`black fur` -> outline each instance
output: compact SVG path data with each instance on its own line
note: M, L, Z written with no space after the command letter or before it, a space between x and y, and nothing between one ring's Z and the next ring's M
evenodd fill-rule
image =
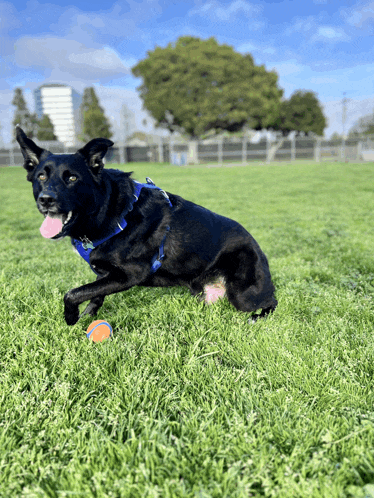
M127 225L124 230L93 250L90 257L90 263L99 275L96 281L71 290L64 296L66 324L73 325L79 320L78 306L85 301L90 301L83 314L94 315L102 305L106 295L126 290L134 286L187 286L193 295L203 295L205 286L219 280L224 286L227 298L239 311L252 312L261 309L261 313L253 318L261 317L274 310L277 304L267 259L254 238L237 222L214 213L176 195L168 193L172 208L159 190L151 190L143 188L138 200L126 217ZM40 148L18 127L16 133L25 160L24 166L28 173L27 178L33 185L33 190L38 209L43 215L58 216L65 221L71 211L72 217L55 238L67 236L77 239L85 237L92 241L104 238L113 231L133 199L134 183L129 174L111 169L103 169L103 157L113 142L106 139L94 139L74 154L56 155ZM160 269L155 273L150 273L151 259L156 254L165 235L167 226L171 226L164 245L165 258Z

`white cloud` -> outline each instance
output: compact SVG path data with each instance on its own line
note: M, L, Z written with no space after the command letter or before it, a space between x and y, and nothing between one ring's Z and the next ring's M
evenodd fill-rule
M251 42L246 42L237 46L236 49L239 52L243 54L249 53L252 54L256 51L256 57L263 55L261 54L265 54L267 55L262 57L265 59L269 55L273 55L277 53L277 49L275 47L268 45L257 45Z
M317 28L316 33L311 37L311 41L332 42L348 41L351 38L344 32L345 31L341 28L330 26L321 26Z
M300 18L298 17L294 18L294 22L287 27L285 31L285 33L287 36L291 35L296 32L301 32L299 33L307 34L314 29L315 29L316 22L314 18L315 17L310 16L306 18Z
M243 15L251 20L262 12L262 5L251 3L244 0L233 0L229 5L223 5L219 2L215 0L211 0L193 9L189 13L190 16L194 15L198 15L203 17L208 15L211 18L215 20L228 22L236 20L239 15L243 16Z
M258 47L249 41L238 46L237 50L242 53L251 53L258 50Z
M345 41L349 41L350 38L343 28L330 25L320 25L319 19L313 16L310 16L306 18L295 18L292 24L287 27L284 35L289 36L295 33L300 33L312 43L317 42L333 43Z
M15 7L12 3L8 2L0 2L0 32L2 36L3 36L10 31L16 28L19 28L23 25L17 14Z
M162 10L157 0L142 0L139 2L133 0L129 0L125 3L114 3L110 10L102 11L98 13L84 12L75 7L67 8L63 14L54 23L49 26L51 32L60 34L65 37L82 41L88 45L94 41L99 42L107 41L115 39L124 41L129 40L135 40L139 42L149 42L151 38L151 34L145 30L139 28L139 25L151 19L155 19L161 14Z
M113 49L107 47L99 48L95 47L91 48L78 41L54 37L35 38L29 37L25 37L18 40L15 47L15 63L25 68L33 68L35 67L47 70L49 75L51 69L57 69L78 78L98 80L105 78L112 78L130 74L130 69L129 64L133 64L135 60L123 61Z
M272 69L276 71L279 75L281 77L287 76L293 74L297 74L303 71L304 67L303 66L296 63L291 60L291 61L282 62L277 64Z
M274 55L277 51L277 49L273 47L269 46L268 46L264 48L263 47L262 51L267 54Z
M127 65L119 57L114 50L108 47L104 47L101 49L87 49L83 50L78 53L73 53L68 55L68 59L73 63L87 65L100 70L109 71L113 71L122 73L123 71L128 72Z
M369 24L374 17L374 2L370 2L360 6L360 8L343 9L341 13L342 16L348 24L357 28L362 28Z
M329 84L335 84L339 83L338 79L334 78L326 77L315 77L313 78L309 79L310 83L318 85Z

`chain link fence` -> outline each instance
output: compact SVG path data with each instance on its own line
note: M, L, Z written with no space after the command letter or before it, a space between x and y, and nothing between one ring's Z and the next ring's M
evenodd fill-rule
M318 137L300 137L292 138L278 137L274 140L263 139L255 143L251 142L248 138L224 137L198 141L185 141L175 138L160 138L158 143L149 145L134 145L123 143L110 148L106 156L106 163L149 162L170 163L181 166L189 164L215 164L234 163L246 164L256 161L267 163L275 161L288 161L303 160L353 162L374 161L374 136L364 136L342 140L328 140ZM23 158L18 144L11 147L0 149L0 166L18 166L23 164ZM54 153L74 153L81 146L71 147L58 142L44 142L36 141L40 147L47 149Z

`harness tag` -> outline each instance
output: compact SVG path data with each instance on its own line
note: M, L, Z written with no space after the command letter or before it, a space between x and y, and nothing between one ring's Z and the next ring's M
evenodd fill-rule
M90 249L94 249L94 246L92 242L86 237L85 237L81 239L83 247L85 250Z

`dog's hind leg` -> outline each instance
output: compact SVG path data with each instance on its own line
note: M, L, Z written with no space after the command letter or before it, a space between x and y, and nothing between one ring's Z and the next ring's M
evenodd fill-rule
M266 256L258 250L257 252L247 248L243 248L232 255L226 274L226 295L228 299L238 311L253 312L261 310L260 314L251 316L253 322L265 316L275 310L278 303L274 295L274 289Z
M262 319L266 318L268 315L274 311L277 305L276 304L267 308L263 308L259 314L253 314L249 320L249 323L254 323L259 319L261 318Z
M211 304L215 302L219 299L225 297L226 292L224 279L222 276L208 277L204 276L196 280L191 282L189 286L191 294L194 296L198 296L200 300L205 302L207 304ZM201 279L205 283L203 284L201 283Z
M265 317L268 314L274 311L277 305L277 301L273 295L272 288L268 289L261 289L251 286L243 292L238 292L235 285L228 284L226 294L228 299L234 306L237 310L247 312L254 312L261 309L260 314L252 316L256 319Z

